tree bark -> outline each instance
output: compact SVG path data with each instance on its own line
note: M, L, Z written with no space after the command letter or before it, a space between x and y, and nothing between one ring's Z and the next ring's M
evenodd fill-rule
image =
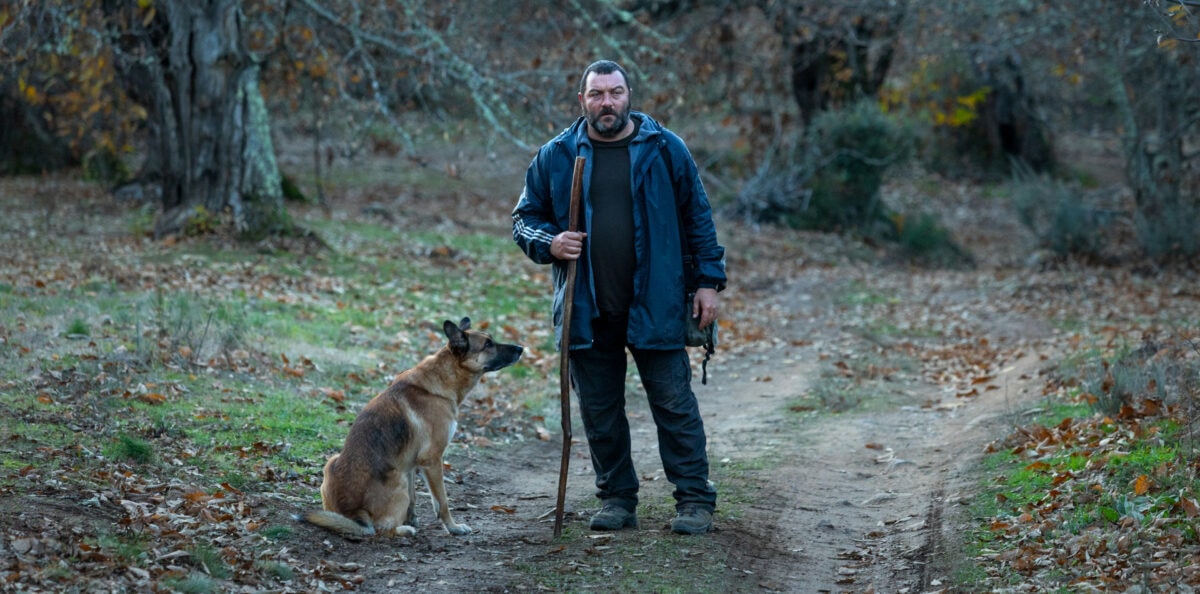
M896 47L896 37L907 12L907 0L881 2L839 3L812 5L801 3L779 3L760 0L760 8L773 22L775 29L791 46L791 89L803 122L809 124L817 113L832 108L841 108L861 98L876 96L891 67Z
M229 219L242 236L261 236L276 230L284 218L281 182L270 134L270 122L258 84L259 64L242 43L241 14L238 0L171 0L154 2L151 14L129 2L105 0L105 8L117 30L121 52L116 64L130 95L147 109L150 135L149 153L142 176L161 185L162 211L155 228L156 237L183 232Z
M1186 194L1184 188L1189 175L1183 137L1192 125L1189 121L1199 118L1194 111L1188 114L1187 99L1192 90L1182 72L1161 56L1151 54L1141 72L1115 72L1113 78L1113 98L1123 127L1122 145L1125 153L1128 183L1134 192L1136 209L1135 218L1143 251L1152 258L1193 257L1200 252L1200 241L1196 234L1196 217L1200 212L1200 197ZM1158 81L1155 86L1147 81Z

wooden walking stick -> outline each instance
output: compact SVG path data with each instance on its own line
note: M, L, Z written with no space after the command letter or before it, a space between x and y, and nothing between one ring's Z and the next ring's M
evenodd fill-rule
M569 359L570 330L573 311L573 305L577 260L569 260L568 264L563 306L563 315L560 352L560 388L562 437L563 441L553 533L555 537L560 537L563 523L567 478L572 436L570 398ZM568 225L568 230L574 232L578 230L578 212L581 200L583 170L586 159L578 155L575 160L571 190Z

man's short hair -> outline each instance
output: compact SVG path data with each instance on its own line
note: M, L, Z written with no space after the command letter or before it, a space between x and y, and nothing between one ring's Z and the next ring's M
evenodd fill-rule
M580 79L579 86L579 94L584 94L586 87L586 81L590 73L603 74L610 74L614 72L619 72L622 76L625 82L627 89L630 87L629 78L625 70L616 62L609 60L599 60L589 65L584 71Z

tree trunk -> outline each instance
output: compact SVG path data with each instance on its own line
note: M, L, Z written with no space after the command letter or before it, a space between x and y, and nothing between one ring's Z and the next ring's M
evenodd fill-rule
M1193 91L1180 69L1160 55L1150 55L1142 71L1121 72L1113 77L1115 103L1123 126L1122 143L1126 159L1127 177L1135 195L1136 221L1141 245L1145 254L1152 258L1193 257L1200 253L1200 240L1196 232L1196 218L1200 213L1200 198L1184 190L1192 178L1185 155L1184 137L1195 119L1200 119L1194 111L1189 112L1187 99Z
M259 65L242 43L242 17L238 0L167 0L153 3L150 14L130 1L105 0L105 8L118 30L121 51L117 65L129 94L148 110L150 141L143 177L161 184L162 210L155 229L156 236L203 230L229 217L240 235L255 237L275 231L284 218L280 173L276 164L265 103L258 87Z
M1015 54L996 56L992 51L984 55L971 55L971 61L975 66L981 83L991 90L986 100L979 108L980 117L977 124L983 128L987 151L991 161L990 168L1008 175L1011 170L1011 159L1015 159L1037 172L1053 172L1056 166L1051 133L1040 117L1036 99L1025 83L1025 73L1019 56ZM963 145L961 153L966 154L971 149ZM963 142L977 142L972 137Z
M816 5L779 3L762 0L759 7L773 22L776 30L791 46L791 89L803 122L809 124L817 113L832 108L842 108L861 98L875 96L886 78L894 56L897 35L907 10L907 0L840 5L836 4Z

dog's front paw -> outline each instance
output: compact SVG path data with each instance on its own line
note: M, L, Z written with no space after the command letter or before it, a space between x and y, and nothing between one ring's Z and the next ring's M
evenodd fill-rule
M456 535L464 535L469 534L473 531L468 525L464 524L446 524L445 527L447 531L451 534Z
M417 529L411 526L407 525L399 525L394 528L392 532L393 536L404 537L415 536L417 532Z

